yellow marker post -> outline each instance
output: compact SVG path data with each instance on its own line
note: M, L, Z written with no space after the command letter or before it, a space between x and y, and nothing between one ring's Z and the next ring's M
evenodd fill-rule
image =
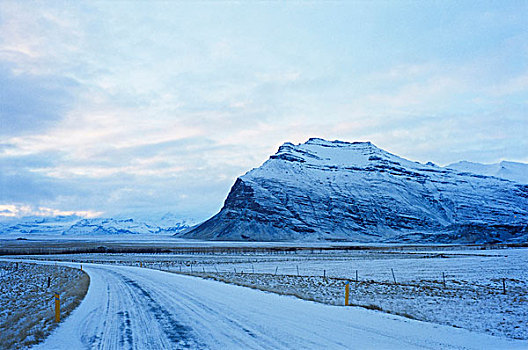
M58 293L55 293L55 322L60 322L60 297Z
M349 283L347 282L345 286L345 306L348 306L349 304Z
M142 262L140 262L140 267L142 267Z
M82 264L80 264L80 269L82 272L83 269Z

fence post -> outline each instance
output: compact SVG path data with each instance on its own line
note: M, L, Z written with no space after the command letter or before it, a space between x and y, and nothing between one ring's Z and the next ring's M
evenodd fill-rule
M393 268L391 268L391 271L394 282L394 284L397 284L394 273Z
M355 271L356 283L358 282L358 270Z
M48 275L47 284L47 288L51 287L50 286L51 279Z
M56 292L54 296L55 302L55 322L60 322L60 297L59 293Z
M349 304L349 282L347 282L345 286L345 306L348 306Z
M507 294L506 293L505 278L502 279L503 289L503 294Z

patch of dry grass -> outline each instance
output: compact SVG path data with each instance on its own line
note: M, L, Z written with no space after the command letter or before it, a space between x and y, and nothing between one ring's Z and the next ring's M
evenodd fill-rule
M61 320L65 318L77 307L84 297L88 289L89 283L89 276L84 272L77 269L61 266L42 265L26 263L0 262L0 349L22 349L27 348L42 341L57 325L54 321L54 293L59 292L61 299ZM48 276L50 283L48 288Z

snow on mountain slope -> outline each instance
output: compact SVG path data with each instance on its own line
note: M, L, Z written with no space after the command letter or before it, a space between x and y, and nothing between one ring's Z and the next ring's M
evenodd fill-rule
M136 222L132 219L117 220L110 218L98 218L96 219L83 219L76 223L66 230L65 229L64 234L73 234L77 235L94 234L151 234L159 233L160 231L159 227L151 226L141 222Z
M455 169L456 171L467 172L484 175L497 177L514 181L525 184L528 184L528 164L521 163L517 162L503 161L499 163L491 164L484 164L465 161L458 162L448 165L447 168Z
M180 219L179 221L171 214L165 214L161 219L150 221L142 221L131 218L95 218L85 219L75 216L36 218L35 217L23 218L0 223L0 234L16 234L20 235L33 234L68 235L96 235L119 234L161 234L176 233L189 228L185 221Z
M363 242L492 242L528 240L528 186L506 180L439 167L431 163L425 164L409 161L378 148L369 142L348 142L312 139L298 146L287 142L260 167L250 171L236 180L220 212L212 218L192 229L184 232L180 237L216 240L246 240L269 241L294 240L345 240Z
M0 222L0 234L18 234L22 235L27 234L50 234L61 235L68 228L83 218L73 215L69 216L43 217L24 217L19 219L11 218L3 222Z

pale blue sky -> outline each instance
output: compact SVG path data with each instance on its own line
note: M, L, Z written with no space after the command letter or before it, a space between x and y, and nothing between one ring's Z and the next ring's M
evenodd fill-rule
M528 162L528 1L474 2L470 1L338 2L116 2L2 2L0 11L0 215L26 215L38 212L43 215L72 211L110 215L135 212L169 212L199 220L216 213L237 176L265 161L284 142L302 143L312 136L349 141L369 140L388 151L413 160L444 165L461 160L489 163L504 160Z

